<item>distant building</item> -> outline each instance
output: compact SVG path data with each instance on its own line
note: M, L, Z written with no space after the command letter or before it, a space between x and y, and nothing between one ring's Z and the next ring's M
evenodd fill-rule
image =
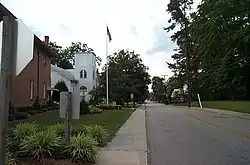
M13 37L13 41L11 47L11 56L15 57L11 72L12 73L11 86L11 91L10 100L13 105L17 107L24 106L33 105L36 99L39 104L43 105L47 104L48 99L47 90L50 89L51 83L50 85L51 58L56 56L55 52L51 51L48 46L49 40L48 36L45 37L45 41L43 42L35 35L33 33L21 20L16 18L13 14L0 3L0 62L1 60L2 44L3 16L8 16L11 20L11 24L12 30L11 34Z
M91 99L91 95L89 93L90 91L98 86L99 78L99 74L96 63L96 56L94 53L90 52L80 52L75 54L75 68L73 69L67 69L67 70L52 66L51 78L52 80L52 89L56 83L61 80L64 80L69 90L70 88L71 90L72 80L72 79L78 82L77 86L80 88L80 93L81 97L85 98L86 101L89 101ZM61 72L61 74L58 73ZM67 77L66 79L64 78Z

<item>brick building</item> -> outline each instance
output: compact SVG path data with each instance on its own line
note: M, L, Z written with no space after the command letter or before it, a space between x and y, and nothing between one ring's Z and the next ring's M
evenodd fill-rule
M29 58L26 58L26 53L19 52L19 60L25 61L23 66L19 71L12 74L10 100L13 105L17 107L24 106L33 105L36 99L41 105L45 105L48 101L48 97L47 90L50 89L51 83L51 58L56 56L55 52L51 51L48 45L49 41L49 37L45 36L44 42L40 40L37 36L31 33L30 37L32 40L28 47L31 51L29 53ZM13 14L0 3L0 20L1 22L4 16L9 16L13 21L17 19ZM25 40L20 40L15 44L14 43L12 49L20 50L20 48L15 49L15 45L17 45L17 47L23 47L27 46L21 42ZM24 33L16 32L21 34L23 38L25 38ZM12 52L12 55L16 55L18 53ZM12 36L17 36L17 34L13 33ZM33 56L31 55L33 50Z
M49 41L49 37L45 35L45 42L43 42L36 36L34 36L34 49L33 58L26 66L17 76L13 76L12 81L12 102L14 106L23 106L32 105L35 101L37 98L42 106L46 104L48 100L48 96L47 91L50 87L51 81L51 58L56 55L56 54L49 49L48 45Z

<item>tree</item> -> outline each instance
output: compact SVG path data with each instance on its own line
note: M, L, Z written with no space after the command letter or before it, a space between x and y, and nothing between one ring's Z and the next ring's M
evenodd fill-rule
M111 100L115 101L119 104L123 105L124 103L128 103L131 101L130 94L134 93L134 102L143 102L148 96L148 86L150 83L150 77L148 73L148 68L143 64L139 54L137 54L133 51L125 50L121 50L117 52L116 51L113 55L109 55L108 58L109 84L109 95ZM105 98L106 96L106 67L104 67L100 77L100 87L95 89L99 92L94 91Z
M249 36L250 29L249 25L250 23L249 16L250 12L248 8L250 4L250 0L242 1L237 1L229 0L225 1L205 0L198 7L197 12L193 14L193 20L190 27L191 34L194 45L194 50L196 53L199 60L199 70L200 72L198 77L199 81L199 89L201 92L201 96L206 100L245 99L250 99L250 46L249 48L250 40L250 34Z
M166 87L164 82L164 78L161 78L157 76L154 76L152 79L152 83L153 97L155 101L158 100L156 101L161 102L167 99L165 97L166 95Z
M60 101L60 92L67 91L68 91L68 87L66 85L64 81L58 81L56 85L53 87L56 89L58 89L58 91L54 91L52 94L52 100L58 102Z
M190 10L193 3L193 0L170 0L170 2L168 5L167 10L171 15L171 17L168 22L172 24L166 28L164 28L164 30L171 31L177 28L178 29L180 29L171 36L172 41L177 43L178 47L179 48L175 50L178 52L171 57L177 62L174 64L169 64L170 69L173 69L181 84L184 84L183 78L185 75L186 79L186 83L188 88L188 105L190 108L191 104L191 94L192 96L191 89L191 67L190 60L191 62L192 44L190 38L189 31L190 21L190 17L188 13L188 10ZM185 65L185 70L184 68Z
M88 47L87 44L79 42L72 42L71 45L65 48L61 48L63 47L57 45L56 42L50 42L49 45L50 48L57 53L57 57L56 58L52 60L52 64L62 68L65 69L73 69L75 60L75 56L74 56L76 52L90 52L94 53L94 51L93 49ZM101 58L95 54L98 65L102 64L101 63Z

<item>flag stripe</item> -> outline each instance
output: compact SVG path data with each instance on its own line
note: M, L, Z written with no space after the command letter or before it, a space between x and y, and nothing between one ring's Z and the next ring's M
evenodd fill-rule
M107 25L107 34L109 38L109 42L113 41L112 40L111 34Z

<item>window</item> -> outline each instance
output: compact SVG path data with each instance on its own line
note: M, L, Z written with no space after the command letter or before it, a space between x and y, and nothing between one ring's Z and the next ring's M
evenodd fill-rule
M84 96L85 95L87 91L87 87L85 86L81 86L80 89L80 96Z
M43 99L46 99L46 84L44 82L43 91Z
M95 80L95 70L93 70L93 80Z
M34 95L34 81L32 79L30 82L30 88L29 86L30 90L30 99L33 99Z
M80 78L83 78L83 70L81 70L80 73Z
M84 70L84 78L87 78L87 72L88 71Z
M46 56L44 56L44 66L46 66Z

